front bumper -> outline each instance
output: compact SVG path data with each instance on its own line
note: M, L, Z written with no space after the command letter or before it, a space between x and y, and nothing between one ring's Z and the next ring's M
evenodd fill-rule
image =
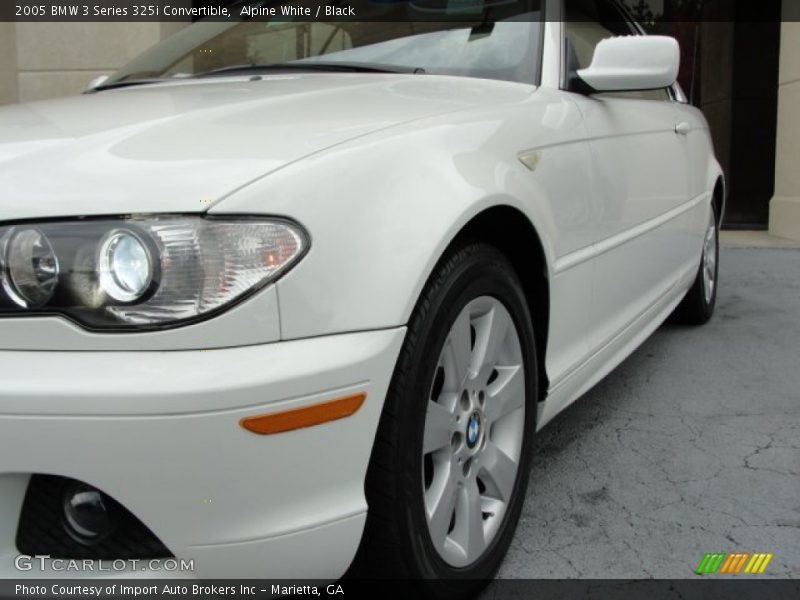
M402 328L220 350L169 352L0 352L0 577L35 578L49 575L35 569L21 573L14 567L16 529L28 478L33 473L57 475L84 481L110 494L149 527L177 558L194 560L194 576L201 578L339 578L348 567L359 544L366 515L364 479L386 392L405 333ZM364 391L368 397L359 411L350 417L309 428L268 436L258 436L239 427L242 418L309 405ZM114 576L165 576L164 572L115 572ZM57 576L88 576L84 573L61 573Z

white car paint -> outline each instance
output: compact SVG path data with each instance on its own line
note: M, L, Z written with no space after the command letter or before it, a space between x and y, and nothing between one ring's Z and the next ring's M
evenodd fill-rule
M39 570L16 572L14 564L17 519L29 473L58 474L87 482L108 491L150 527L176 556L194 560L194 575L205 578L336 578L347 568L359 540L366 510L363 486L371 444L393 366L404 337L404 327L387 330L226 349L173 352L0 352L0 379L3 383L0 423L0 508L7 517L0 519L0 578L41 577ZM257 437L238 427L239 420L250 415L299 407L356 392L367 392L370 399L357 414L332 424L273 436ZM148 570L121 573L131 577L165 576Z
M178 557L195 558L197 577L339 577L356 553L366 514L363 482L382 405L411 311L434 265L462 228L483 211L499 205L516 209L535 228L545 257L550 306L545 366L550 388L538 411L540 428L623 360L677 306L696 274L713 191L723 175L712 151L707 124L698 110L679 103L585 96L561 91L561 24L546 23L541 85L436 76L315 74L248 76L173 82L0 109L0 220L161 212L283 215L302 223L313 239L310 253L280 281L217 319L168 331L120 335L89 332L56 316L0 320L0 576L42 576L13 570L15 524L30 473L51 473L79 479L103 488L143 520ZM369 393L364 408L351 418L279 436L254 437L237 426L241 417L313 403L356 390ZM688 135L675 133L678 124L688 124Z
M678 77L680 62L680 50L677 41L673 38L662 36L640 37L629 36L605 39L597 45L591 65L585 69L578 70L579 77L597 91L646 90L662 89L672 86Z
M0 166L0 209L5 220L112 214L205 211L232 193L275 170L341 143L407 122L466 109L512 102L531 93L526 86L487 86L474 79L422 80L393 76L364 77L345 74L281 74L253 82L250 77L182 81L6 107L0 110ZM40 177L44 165L48 177ZM24 189L24 202L17 198Z

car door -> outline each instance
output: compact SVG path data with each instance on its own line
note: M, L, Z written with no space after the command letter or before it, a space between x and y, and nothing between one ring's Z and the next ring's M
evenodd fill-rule
M589 344L592 349L601 348L648 310L678 282L682 263L681 236L688 224L678 214L688 198L688 166L685 137L676 133L677 113L669 90L588 95L573 94L583 114L591 150L594 181L594 200L598 222L594 242L594 287ZM635 29L610 0L566 0L566 21L564 25L566 70L575 70L589 66L598 43L607 37L636 34Z

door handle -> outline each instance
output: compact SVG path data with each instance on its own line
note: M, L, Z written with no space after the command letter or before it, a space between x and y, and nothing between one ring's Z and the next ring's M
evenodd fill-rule
M691 130L691 125L686 122L680 122L675 125L675 133L681 135L688 135Z

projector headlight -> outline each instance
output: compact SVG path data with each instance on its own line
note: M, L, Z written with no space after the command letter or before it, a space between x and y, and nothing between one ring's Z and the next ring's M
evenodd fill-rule
M308 249L308 237L299 225L284 219L160 216L117 219L63 221L25 225L0 226L0 315L60 313L90 328L135 329L177 326L213 316L274 281L294 265Z
M99 283L102 290L111 298L120 302L133 302L141 298L147 291L153 281L154 262L145 242L141 240L139 236L132 232L123 230L115 230L106 235L100 245L98 264Z
M52 296L56 287L59 270L58 260L50 243L41 231L36 228L26 227L15 231L9 237L5 253L7 268L2 280L4 290L13 303L24 308L39 307L45 304Z

